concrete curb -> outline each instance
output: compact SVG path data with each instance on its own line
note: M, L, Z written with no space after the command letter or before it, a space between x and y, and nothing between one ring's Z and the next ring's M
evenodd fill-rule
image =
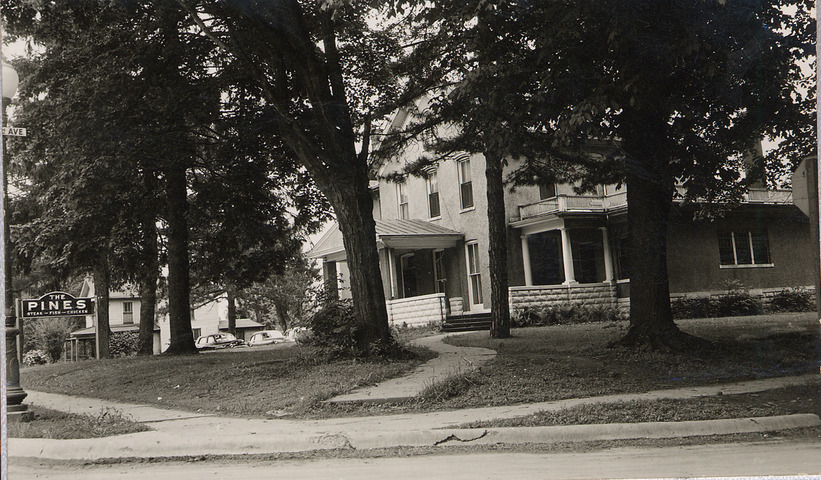
M661 422L626 424L606 424L536 427L514 427L479 429L453 429L394 432L331 432L296 435L292 434L272 435L217 435L186 437L160 432L147 432L99 439L69 440L9 439L9 458L35 457L59 460L98 460L112 458L151 458L211 455L238 455L301 452L332 449L366 449L408 446L448 446L464 444L488 444L561 443L649 438L673 438L763 432L821 426L821 419L812 413L782 416L677 422Z

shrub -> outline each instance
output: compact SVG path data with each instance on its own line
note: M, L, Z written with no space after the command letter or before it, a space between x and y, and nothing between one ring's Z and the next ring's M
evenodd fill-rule
M680 298L675 299L671 302L671 306L673 317L678 319L693 318L705 318L714 316L714 305L710 298L703 297L693 298L684 296Z
M760 298L752 297L747 291L730 291L715 298L715 316L720 317L735 316L756 315L761 314L763 310Z
M404 349L393 339L375 342L369 345L367 350L361 350L357 348L357 337L359 330L351 300L334 300L321 307L311 318L311 335L305 340L300 339L301 343L316 347L320 352L332 357L388 357L400 359L411 358L415 356L412 352Z
M311 327L312 335L305 343L312 345L331 355L345 355L355 353L357 328L352 302L348 300L335 300L323 305L311 318Z
M699 297L693 298L685 296L672 301L671 306L674 318L680 319L691 318L701 318L758 315L762 313L763 309L760 298L751 296L746 290L731 288L726 293L711 297Z
M137 354L139 341L139 332L117 332L111 334L109 340L109 351L112 358L129 356L133 356Z
M51 358L47 352L43 350L39 350L35 349L27 352L23 355L22 361L23 365L29 366L36 365L40 365L47 364L52 362Z
M793 288L789 289L785 289L777 293L771 298L767 309L772 312L799 312L814 311L816 307L815 304L815 296L813 291L798 288Z
M608 306L591 305L576 303L569 303L537 307L527 307L515 310L511 318L511 326L516 327L539 326L565 324L572 324L617 321L623 319L617 307Z
M79 326L78 320L66 317L56 317L54 318L48 318L26 319L23 324L25 342L24 347L24 351L39 350L46 352L50 357L52 361L56 361L61 358L63 350L63 345L69 334Z

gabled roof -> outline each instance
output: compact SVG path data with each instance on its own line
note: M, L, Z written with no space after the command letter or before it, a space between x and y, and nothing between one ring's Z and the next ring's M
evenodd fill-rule
M413 219L390 219L386 220L376 220L377 243L391 248L418 249L449 248L454 246L464 238L463 234L423 220ZM344 252L342 236L337 223L322 237L308 254L309 258L319 258L325 256Z

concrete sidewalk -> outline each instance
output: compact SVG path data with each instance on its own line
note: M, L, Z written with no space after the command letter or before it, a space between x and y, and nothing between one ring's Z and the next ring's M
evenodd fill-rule
M795 428L821 426L821 420L814 414L704 421L538 427L521 427L474 429L454 428L466 422L523 416L543 410L554 410L582 404L619 402L639 399L690 398L708 395L753 392L786 386L819 382L817 375L809 375L744 382L712 387L664 390L632 395L616 395L512 406L479 408L441 412L316 420L269 420L223 417L67 396L30 392L30 404L72 412L97 413L101 409L110 408L148 424L154 431L97 439L69 440L9 439L9 456L83 460L110 458L144 458L225 454L230 455L291 452L343 448L361 449L406 446L428 446L461 444L532 443L547 443L644 438L665 438L774 431Z
M9 456L85 460L108 458L152 458L157 457L278 453L340 448L366 449L405 446L430 446L469 443L546 443L643 438L663 438L771 431L803 427L821 426L821 420L814 414L773 417L684 422L472 429L459 429L459 425L479 421L520 417L543 411L557 410L585 404L622 402L634 400L682 399L723 394L751 393L794 385L818 384L821 380L817 374L795 377L775 378L722 385L661 390L636 394L625 394L507 406L474 408L461 410L362 417L346 417L320 420L256 419L229 417L77 397L28 391L27 404L63 411L96 415L111 410L148 425L152 431L106 438L77 440L9 439ZM468 371L493 358L495 354L492 350L457 347L443 344L444 335L420 339L417 343L439 352L439 356L419 368L411 375L333 399L337 402L394 400L412 397L428 386L453 374Z
M409 375L388 380L377 385L365 387L353 391L347 394L336 396L326 401L330 403L357 403L399 401L409 400L422 392L425 388L442 381L453 375L471 372L496 356L497 352L490 349L475 347L463 347L447 344L442 341L448 336L459 335L459 333L452 333L420 338L412 341L410 345L425 347L437 353L437 357L421 365Z

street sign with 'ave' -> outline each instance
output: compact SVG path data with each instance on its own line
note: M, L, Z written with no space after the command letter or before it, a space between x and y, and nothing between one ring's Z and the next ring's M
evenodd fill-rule
M26 128L10 127L2 127L2 135L7 136L18 136L23 137L27 136Z

